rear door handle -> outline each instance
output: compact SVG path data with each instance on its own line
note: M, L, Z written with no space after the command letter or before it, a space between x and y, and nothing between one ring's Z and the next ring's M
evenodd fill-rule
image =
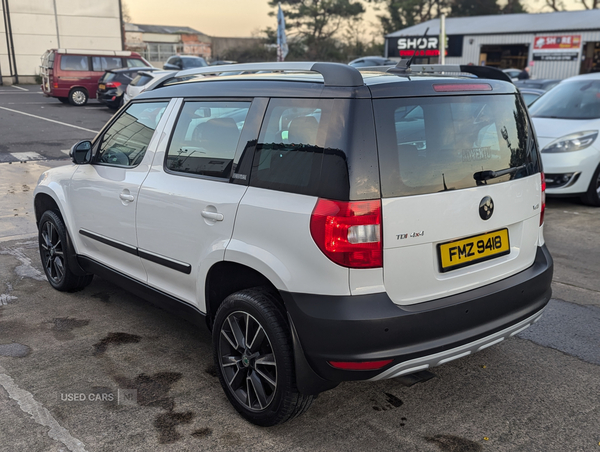
M121 200L131 202L135 201L134 200L134 196L132 195L121 193L119 196Z
M203 218L210 219L216 221L223 221L224 217L223 214L216 212L209 211L203 210L201 214Z

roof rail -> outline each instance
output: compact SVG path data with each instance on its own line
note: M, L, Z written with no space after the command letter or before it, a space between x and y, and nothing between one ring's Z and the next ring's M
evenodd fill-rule
M407 68L406 60L400 60L396 66L389 68L386 72L402 75L415 75L421 73L440 73L444 72L457 73L469 73L481 78L500 80L512 83L511 79L507 74L500 70L489 66L461 65L443 65L439 64L425 65L412 65Z
M306 62L267 62L265 63L255 63L233 64L189 69L177 72L174 77L181 77L194 75L213 74L217 74L227 72L274 72L283 71L306 72L316 72L322 75L326 86L339 87L356 87L364 85L363 78L356 68L344 64L336 63Z

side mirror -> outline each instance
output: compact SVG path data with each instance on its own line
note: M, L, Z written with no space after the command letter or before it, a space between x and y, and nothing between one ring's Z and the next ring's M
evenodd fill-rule
M92 153L91 152L92 148L92 144L89 140L85 140L79 142L72 146L69 154L75 164L86 164L91 162Z

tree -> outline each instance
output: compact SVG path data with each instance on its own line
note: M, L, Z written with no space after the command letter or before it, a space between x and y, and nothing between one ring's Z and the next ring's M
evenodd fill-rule
M520 0L508 0L508 3L502 8L501 9L502 14L508 14L527 13L527 11L525 7L521 2Z
M383 7L387 14L378 16L385 33L389 33L429 20L439 17L441 13L445 12L448 8L450 0L366 0L372 3L378 4L382 3Z
M300 36L307 49L306 58L313 60L339 60L344 58L340 55L339 46L334 37L345 23L350 19L364 14L364 7L360 2L351 0L281 0L282 7L286 20L286 28L292 31L291 35L296 34ZM275 7L281 2L277 0L270 0L269 5ZM276 15L272 11L271 15Z
M126 4L124 0L121 0L121 11L122 19L124 23L130 23L132 20L129 8L127 4Z

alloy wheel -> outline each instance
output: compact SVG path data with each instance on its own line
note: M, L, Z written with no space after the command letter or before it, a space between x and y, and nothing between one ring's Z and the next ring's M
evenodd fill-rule
M57 284L61 282L65 275L64 254L63 246L57 229L52 222L48 221L42 225L41 240L40 246L42 250L43 262L46 274L53 282Z
M247 409L253 411L262 411L270 405L274 397L277 387L277 364L270 340L261 324L250 314L241 311L237 311L230 314L222 324L219 337L219 353L221 370L228 388L239 402Z

